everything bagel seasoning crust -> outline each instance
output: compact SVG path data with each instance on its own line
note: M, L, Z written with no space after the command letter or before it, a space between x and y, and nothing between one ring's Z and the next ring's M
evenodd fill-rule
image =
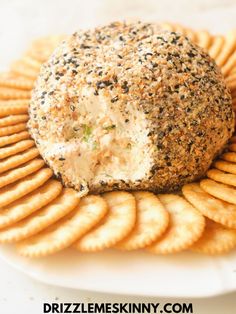
M184 184L196 180L205 174L212 161L222 150L233 132L234 120L231 99L221 74L214 61L201 49L180 34L161 30L157 24L139 23L117 23L87 31L79 31L64 41L55 51L47 63L43 66L35 88L30 106L29 130L36 143L39 150L44 159L66 186L74 188L84 194L88 192L98 193L115 189L132 190L144 189L159 192L174 191Z

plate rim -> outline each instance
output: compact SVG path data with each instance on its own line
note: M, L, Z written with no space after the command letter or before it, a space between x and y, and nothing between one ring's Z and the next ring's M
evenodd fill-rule
M21 264L17 264L16 262L11 261L8 255L6 254L4 249L0 248L0 259L2 260L11 267L15 269L21 273L34 280L42 283L47 285L62 288L71 289L79 291L99 293L122 296L139 297L147 297L152 298L156 297L165 298L189 298L196 299L203 298L205 299L218 296L223 295L230 293L236 292L236 283L234 288L233 284L229 287L215 287L215 289L210 292L210 291L202 293L201 292L193 294L193 293L188 294L180 293L176 292L175 294L172 292L168 295L165 293L158 294L154 293L136 292L132 293L125 290L120 292L120 289L114 290L116 289L109 290L103 287L101 289L97 288L82 287L80 288L72 286L67 283L62 284L62 281L55 281L55 278L48 277L46 280L45 276L40 276L31 269L28 269Z

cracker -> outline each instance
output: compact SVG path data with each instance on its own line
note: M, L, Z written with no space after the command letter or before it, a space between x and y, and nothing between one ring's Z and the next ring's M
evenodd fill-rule
M63 189L62 195L60 195L49 204L46 206L35 212L26 218L7 228L0 230L0 243L11 243L20 241L28 238L40 232L56 222L65 216L77 207L79 203L79 199L78 194L75 190L71 189Z
M48 60L49 57L57 46L67 37L64 35L50 35L35 40L32 42L27 53L27 55L34 59L35 59L40 62L44 62Z
M140 191L138 192L133 192L136 201L137 219L134 228L129 235L116 246L116 248L127 250L134 250L143 248L149 245L162 235L167 228L169 223L169 217L168 213L162 204L159 200L157 196L149 192Z
M236 51L234 51L227 60L223 67L221 69L222 72L225 77L231 72L232 68L234 68L236 64Z
M29 100L6 100L4 101L0 101L0 117L11 115L25 114L28 113Z
M236 230L227 229L227 228L219 224L208 219L206 221L206 227L204 232L202 236L191 248L192 251L200 253L209 254L213 255L226 253L230 251L236 247Z
M189 28L185 28L185 34L189 39L195 43L196 43L197 39L197 37L196 32Z
M25 78L19 77L8 77L0 76L0 85L1 87L5 87L17 89L28 90L32 90L34 86L34 85L33 81Z
M7 171L1 174L0 175L0 188L17 181L22 178L23 178L32 173L38 170L44 166L45 164L46 163L42 160L44 159L34 159L12 170Z
M233 110L236 111L236 98L233 98L232 100ZM235 122L236 124L236 119Z
M26 91L14 88L2 87L0 85L0 99L4 100L17 99L30 99L31 95L31 93L30 91Z
M184 195L187 200L205 216L229 228L236 228L236 205L234 205L216 198L206 192L202 189L198 183L191 183L193 184L188 184L184 186L182 190Z
M220 171L222 170L215 169L211 169L207 172L207 176L211 179L216 181L222 183L229 185L236 186L236 176L235 174L231 174Z
M196 32L197 39L197 43L200 47L204 49L208 49L211 43L212 39L212 38L209 32L205 30L201 30Z
M82 198L77 208L68 215L63 218L40 233L33 236L19 243L17 246L19 253L25 256L32 257L37 257L49 255L62 250L72 245L76 240L80 238L85 234L102 219L107 212L108 208L106 202L99 196L90 195Z
M229 31L225 37L225 42L221 51L215 60L218 66L223 67L223 66L226 62L234 50L236 45L236 39L234 31Z
M37 60L33 58L28 55L24 55L26 56L23 56L20 60L22 63L38 72L39 72L42 65L42 62L40 62Z
M222 159L226 161L233 162L235 162L236 164L236 153L234 152L227 152L223 154L219 157Z
M26 150L34 146L35 146L35 144L33 140L24 140L8 146L6 147L0 148L0 159L3 159L21 152Z
M174 23L173 25L174 29L174 33L175 32L181 33L184 37L186 34L186 28L181 25L177 23Z
M0 228L8 227L30 215L40 209L49 204L60 194L62 190L62 186L60 182L56 180L52 180L50 179L44 184L32 192L8 205L5 206L0 209Z
M29 118L30 117L26 114L21 114L23 115L12 115L1 118L0 119L0 127L3 127L15 125L23 122L27 122Z
M216 168L223 171L234 174L236 174L236 164L234 163L229 162L225 161L217 160L214 164L215 168Z
M52 170L48 168L45 168L41 169L35 173L28 176L18 182L14 183L0 189L0 207L2 207L14 202L15 201L28 194L44 184L53 174Z
M175 31L175 28L173 23L165 22L164 22L160 24L161 28L165 30L167 30L171 32Z
M236 136L232 136L230 139L230 143L236 143Z
M19 132L27 129L27 124L25 123L20 123L12 126L0 127L0 137L13 134L15 133L19 133Z
M236 80L231 80L233 81L227 81L226 83L228 88L231 92L232 93L232 97L234 97L233 92L235 92L236 86Z
M236 98L236 90L232 89L231 90L231 95L232 99Z
M230 73L226 78L225 80L228 87L229 84L232 84L232 82L235 82L236 78L236 73Z
M0 148L5 146L19 142L22 140L29 139L30 137L30 135L28 131L24 131L19 133L7 136L1 137L0 138ZM6 147L9 148L10 150L10 147Z
M15 155L9 157L0 161L0 173L2 173L13 168L15 168L20 165L38 156L39 154L38 148L34 147L27 150L22 153Z
M236 152L236 145L234 142L232 145L231 143L228 147L229 150L233 152Z
M132 230L135 224L136 218L136 206L135 199L133 195L127 192L119 191L113 191L115 192L105 193L103 196L108 205L109 209L108 215L104 217L100 224L87 234L75 244L75 248L81 251L86 252L91 252L100 251L106 248L109 248L115 245L127 236Z
M25 64L20 60L16 60L18 61L13 62L10 67L12 73L25 77L27 79L35 81L36 80L39 73L39 72L26 64Z
M208 50L209 55L214 59L216 59L221 51L224 44L224 36L217 35L219 36L215 36L212 38L212 42L211 45Z
M224 184L216 182L210 179L205 179L200 182L200 187L205 191L213 196L226 202L231 203L236 205L236 189L233 187L228 186Z
M196 33L191 29L186 27L179 24L173 24L174 31L177 32L178 32L187 37L194 42L196 42L197 38Z
M200 213L190 204L182 197L177 195L171 194L161 194L163 195L158 195L161 201L169 213L170 215L170 222L169 227L162 237L156 242L147 248L148 251L157 254L168 254L177 252L182 251L188 248L195 242L200 238L204 230L205 224L205 220L202 214Z

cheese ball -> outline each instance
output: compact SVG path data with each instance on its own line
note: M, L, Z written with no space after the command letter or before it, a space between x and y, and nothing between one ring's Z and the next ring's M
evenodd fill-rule
M219 69L207 53L179 33L164 31L156 24L144 23L116 23L90 30L76 32L61 44L42 68L34 90L30 107L29 129L43 158L67 187L72 187L84 194L89 193L99 193L112 190L148 190L158 192L164 192L176 190L184 184L202 178L214 159L224 148L233 132L234 120L231 97Z

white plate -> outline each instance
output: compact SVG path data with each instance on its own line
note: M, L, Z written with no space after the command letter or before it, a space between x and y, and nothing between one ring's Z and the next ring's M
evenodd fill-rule
M81 254L71 249L46 258L34 259L30 259L24 258L18 255L12 246L5 246L0 248L0 257L19 270L32 277L38 280L48 284L82 290L131 295L162 297L208 297L234 291L236 290L236 252L226 256L216 257L208 257L190 253L186 253L165 257L161 257L142 252L125 253L112 250L100 253L88 254Z

